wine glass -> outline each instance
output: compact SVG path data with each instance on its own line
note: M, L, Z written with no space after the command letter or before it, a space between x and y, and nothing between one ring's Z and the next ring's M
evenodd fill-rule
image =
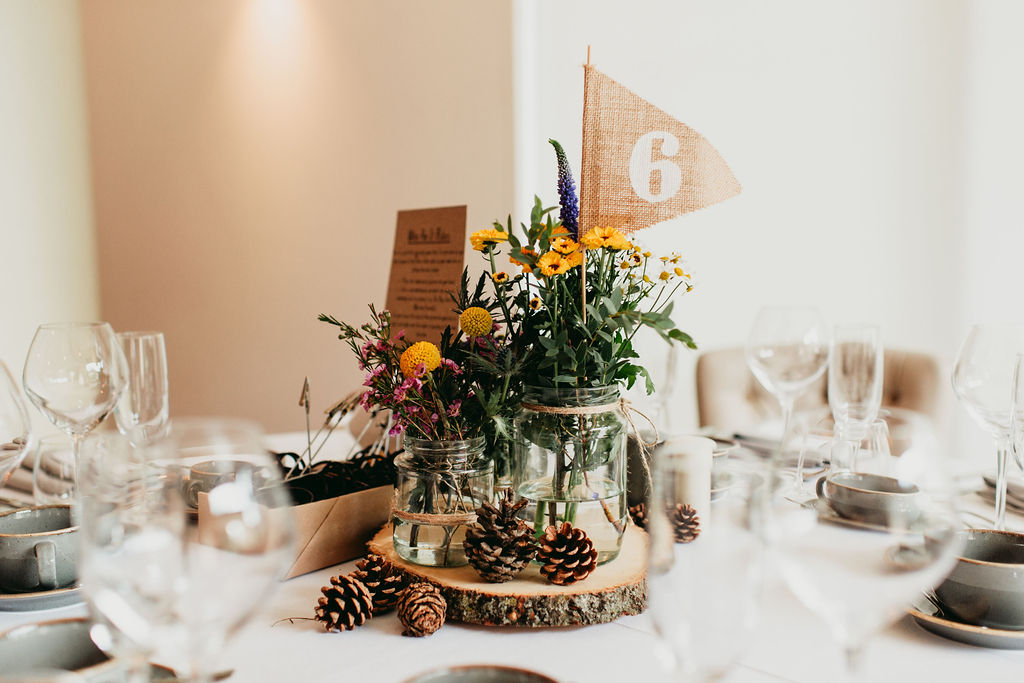
M0 360L0 489L4 485L12 472L21 464L31 445L30 423L24 403L6 365Z
M58 323L41 325L36 332L29 349L23 374L24 388L31 401L54 425L71 436L73 452L77 463L82 439L109 415L125 388L127 380L126 361L110 324L100 323Z
M82 444L78 488L80 505L79 528L79 564L81 580L96 624L91 631L97 645L124 662L129 683L149 681L148 662L164 635L172 630L177 618L177 605L186 575L184 546L186 522L178 470L161 464L173 458L167 446L112 432L91 434Z
M1024 469L1024 352L1017 355L1014 374L1013 392L1011 406L1011 430L1012 438L1011 442L1013 454L1019 468Z
M771 472L768 461L737 450L715 462L715 492L708 503L707 469L693 463L694 452L687 452L686 441L705 441L691 436L668 440L654 452L653 494L647 503L647 526L650 536L648 571L649 612L661 641L672 656L677 681L712 681L725 674L748 646L757 622L764 556L760 525L764 496L768 491ZM699 512L699 535L690 542L680 542L678 510L690 504ZM696 502L702 488L705 499L703 507Z
M264 446L259 428L242 420L199 419L171 420L169 442L174 450L157 463L178 474L186 507L197 507L199 526L190 528L185 557L185 582L176 606L175 628L168 638L169 656L184 666L189 681L207 682L226 641L275 587L295 557L295 531L288 494L283 486L280 469ZM213 470L217 477L206 476Z
M961 543L953 480L931 431L921 425L910 437L910 446L900 456L891 456L885 422L878 419L868 426L859 457L849 470L832 471L818 481L819 499L808 506L795 504L777 491L770 507L769 544L781 574L795 596L827 624L833 638L845 651L848 675L855 680L866 644L874 633L904 615L908 602L941 582L955 564Z
M117 403L114 412L115 421L122 434L134 429L137 436L144 439L158 438L164 434L168 424L169 410L167 364L164 336L161 332L125 332L116 334L126 358L129 378L128 387Z
M827 365L829 353L828 331L819 312L812 307L784 306L763 308L757 316L745 347L746 360L751 371L762 386L779 401L783 420L783 429L777 454L780 459L791 426L795 399L823 374ZM802 486L801 473L797 472L797 486Z
M48 435L39 439L33 470L33 496L35 505L72 504L76 498L76 464L70 441L66 435Z
M1011 404L1014 393L1014 372L1018 354L1024 352L1024 326L1012 324L973 325L962 345L953 367L952 383L955 394L974 420L993 437L996 448L996 510L994 528L1001 530L1005 528L1006 486L1007 476L1006 468L1008 453L1011 447Z
M836 436L857 445L864 437L866 428L877 417L881 403L883 376L883 348L880 340L878 327L865 325L836 326L834 333L828 368L828 400L834 419Z

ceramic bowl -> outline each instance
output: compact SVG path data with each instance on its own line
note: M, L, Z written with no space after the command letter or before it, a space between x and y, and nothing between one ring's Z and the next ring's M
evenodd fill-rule
M819 497L823 497L830 507L842 517L856 521L888 527L905 526L920 517L917 495L919 491L916 485L893 478L874 474L850 472L839 472L818 479L817 488Z
M406 683L558 683L554 679L539 673L513 667L485 665L462 666L439 669L422 674L411 679Z
M962 532L965 546L952 572L935 592L943 607L966 623L1006 630L1024 630L1024 534L1014 532L983 529L973 529Z

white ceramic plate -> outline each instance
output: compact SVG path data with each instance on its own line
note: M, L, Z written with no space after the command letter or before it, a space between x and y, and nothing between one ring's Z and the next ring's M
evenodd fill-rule
M80 585L75 585L70 587L46 591L26 593L0 593L0 612L26 611L51 609L81 603L84 599Z
M922 628L942 637L979 647L999 649L1024 649L1024 630L1014 631L996 629L968 624L939 615L941 611L925 597L921 595L908 611L911 616Z

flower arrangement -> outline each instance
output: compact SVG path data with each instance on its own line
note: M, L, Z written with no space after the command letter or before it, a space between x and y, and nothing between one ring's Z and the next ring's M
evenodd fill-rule
M561 146L553 140L559 165L560 215L558 219L536 197L528 226L523 223L520 236L513 233L511 216L504 225L496 221L491 228L472 233L470 243L487 258L497 300L505 315L509 338L506 343L522 352L523 383L534 386L560 388L585 388L624 383L628 389L642 376L649 394L654 388L649 372L640 364L632 343L639 329L649 327L668 342L679 342L696 349L691 337L677 328L671 318L674 295L681 290L688 292L694 287L678 253L658 258L630 241L615 227L595 227L578 236L576 190ZM495 257L507 243L510 262L521 270L512 276L498 269Z

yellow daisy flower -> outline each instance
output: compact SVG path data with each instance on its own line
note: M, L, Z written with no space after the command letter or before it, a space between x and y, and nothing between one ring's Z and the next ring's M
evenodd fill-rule
M549 251L540 257L538 264L543 275L548 276L552 276L562 274L566 272L570 269L582 263L582 255L577 252L576 253L565 256L553 251Z
M503 271L499 271L492 275L493 280L498 283L504 283L508 281L509 277L507 273Z
M532 273L532 267L526 263L518 260L513 256L509 256L509 261L513 264L521 267L523 273ZM528 248L524 248L520 250L519 255L530 255L535 256L536 252L532 249Z
M538 297L533 297L529 302L529 306L531 310L536 311L540 309L542 305L542 300Z
M477 231L471 234L470 239L473 250L482 251L486 248L495 246L501 242L507 241L508 237L506 233L493 229L486 229Z
M493 328L493 320L491 314L485 309L481 307L471 307L463 311L459 318L460 327L467 336L473 338L484 336L488 334Z
M634 252L629 259L633 266L640 266L642 263L642 259L640 255Z
M606 248L614 250L623 250L630 249L632 245L619 230L611 227L594 227L583 236L580 241L586 249L591 249Z
M425 368L425 372L431 372L439 366L441 361L440 352L435 344L425 341L420 341L413 344L404 351L400 358L400 368L405 377L415 377L418 366L422 363Z
M630 262L628 261L621 261L618 265L619 268L624 270L630 268Z
M551 249L561 254L566 255L578 250L579 244L567 236L558 236L551 240Z

